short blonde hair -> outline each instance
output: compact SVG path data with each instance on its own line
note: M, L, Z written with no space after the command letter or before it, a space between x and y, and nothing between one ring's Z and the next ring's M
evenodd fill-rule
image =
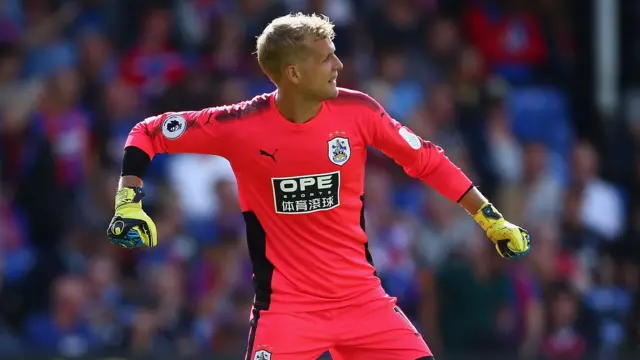
M278 79L280 78L282 70L294 60L306 54L307 44L310 41L325 39L333 40L335 36L334 26L326 15L307 15L300 13L286 15L275 19L271 23L266 26L261 35L257 37L256 52L258 61L262 69L269 76Z

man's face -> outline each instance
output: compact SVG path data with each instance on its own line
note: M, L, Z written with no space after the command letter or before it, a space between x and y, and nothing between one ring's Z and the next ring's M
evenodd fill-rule
M524 160L524 165L525 171L530 175L536 175L541 173L545 171L547 164L547 150L543 144L533 143L535 144L529 144L525 147Z
M343 67L342 63L335 54L335 47L332 41L328 39L321 39L309 43L309 52L307 57L298 64L297 69L299 73L298 85L302 91L310 96L323 100L337 97L338 93L336 81L339 72Z

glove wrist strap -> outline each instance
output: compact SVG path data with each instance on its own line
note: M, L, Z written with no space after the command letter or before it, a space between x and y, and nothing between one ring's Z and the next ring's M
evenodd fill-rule
M473 217L476 222L482 227L485 232L496 222L504 218L502 215L492 204L488 202L483 205L477 212Z
M141 200L145 195L144 190L140 187L124 187L116 192L115 203L115 210L125 205L130 204L137 204L141 205Z

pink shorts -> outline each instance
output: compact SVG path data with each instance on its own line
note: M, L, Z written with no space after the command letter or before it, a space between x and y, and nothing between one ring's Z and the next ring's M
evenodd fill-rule
M315 360L328 350L334 360L402 360L433 359L431 352L422 337L401 310L397 307L395 298L385 297L364 304L323 311L299 313L273 313L268 310L252 309L251 324L246 360Z

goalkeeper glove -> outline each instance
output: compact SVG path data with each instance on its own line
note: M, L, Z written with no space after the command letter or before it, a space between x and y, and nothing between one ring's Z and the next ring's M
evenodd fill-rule
M149 216L143 211L141 200L145 195L143 189L139 187L125 187L118 191L115 198L115 214L109 225L107 232L107 236L110 242L125 248L133 248L144 245L151 247L157 246L157 235L156 226Z
M497 251L502 258L517 258L522 256L528 252L530 248L530 234L524 229L508 222L504 219L501 213L497 211L491 203L485 203L473 217L477 223L481 226L486 233L488 238L494 243Z

